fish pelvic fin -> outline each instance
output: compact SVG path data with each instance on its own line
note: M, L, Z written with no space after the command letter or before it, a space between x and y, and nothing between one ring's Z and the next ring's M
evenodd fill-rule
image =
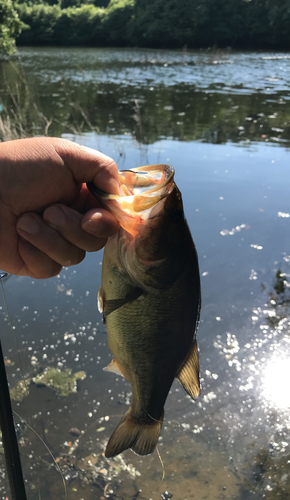
M132 415L131 407L123 418L110 438L105 451L105 456L108 458L114 457L129 448L137 454L142 456L151 454L154 450L157 444L162 425L164 413L159 420L146 421L146 423L144 423Z
M102 369L105 371L111 372L121 376L125 378L126 378L125 376L122 372L120 365L117 363L115 359L112 359L110 363L104 368Z
M190 396L194 399L196 399L200 392L199 369L199 357L198 352L197 341L195 340L185 360L176 377L179 382Z

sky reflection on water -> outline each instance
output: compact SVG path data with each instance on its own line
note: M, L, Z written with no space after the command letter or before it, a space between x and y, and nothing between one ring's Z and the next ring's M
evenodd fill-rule
M81 134L61 130L63 137L100 150L114 158L121 169L156 163L170 163L176 168L176 182L183 195L186 216L198 251L202 285L202 307L198 341L200 352L202 392L195 404L175 381L165 407L166 418L158 447L165 465L165 481L159 485L163 470L156 454L141 459L128 451L123 454L124 463L105 460L101 454L109 436L127 407L130 391L129 383L102 370L110 358L104 329L96 305L96 296L100 283L102 253L88 254L84 262L75 268L65 269L59 277L41 281L12 277L5 283L9 311L16 326L25 374L30 375L48 365L84 370L88 376L79 385L78 392L62 399L49 389L32 386L30 395L17 405L17 412L24 416L51 445L56 456L64 456L72 439L68 431L74 426L85 432L76 451L75 467L93 460L95 452L99 461L85 469L99 474L98 486L87 472L67 481L70 500L101 498L110 476L111 498L160 499L165 490L173 495L172 499L269 500L290 496L290 477L288 473L290 426L288 393L290 337L289 291L289 190L290 180L288 135L273 129L288 127L289 63L282 54L228 54L217 64L210 54L204 55L146 51L70 51L70 62L61 52L45 49L23 49L24 67L39 71L39 80L34 80L35 92L44 106L49 103L57 116L57 109L68 110L67 98L77 97L88 112L94 88L85 84L96 79L106 80L92 113L100 132L86 130ZM43 500L62 497L61 483L55 472L38 459L46 453L37 439L29 433L23 437L23 455L32 457L24 464L31 500L38 499L38 487ZM14 342L2 308L0 312L3 319L2 332L4 350L15 364L7 368L11 386L20 378ZM137 112L132 103L138 93L143 132L138 135L132 114ZM123 109L120 104L125 95L117 91L122 77L135 92L128 91ZM60 72L64 83L52 97L53 80ZM173 90L165 78L173 70L177 84ZM116 76L116 58L120 63L119 82L112 84L111 72ZM198 77L206 89L200 93L196 88ZM188 67L177 66L182 57L187 57ZM73 471L62 463L67 475ZM189 85L182 84L189 77Z
M290 426L288 410L277 404L276 397L284 382L279 371L272 371L272 359L286 359L289 348L289 327L287 317L287 279L289 248L289 218L280 214L288 214L288 151L280 147L255 143L244 149L229 144L222 146L164 141L141 149L127 136L112 139L95 134L66 137L110 154L122 169L144 164L169 161L176 167L176 181L182 192L188 221L198 250L201 270L203 302L198 340L200 350L202 393L196 403L192 402L175 381L166 405L166 418L159 447L165 465L166 477L162 486L157 488L162 473L156 457L139 459L129 451L124 454L125 464L130 463L142 475L120 486L118 474L112 481L111 489L123 498L132 493L132 485L141 490L139 499L160 498L161 492L167 490L177 499L181 493L188 499L198 498L193 491L216 498L262 498L263 487L250 478L244 467L251 471L261 450L275 449L275 453L287 455L287 443ZM87 378L79 384L79 392L64 402L45 391L40 399L51 415L42 417L43 409L37 408L35 388L17 411L29 418L30 406L34 407L33 425L38 429L43 417L53 447L63 449L71 437L67 433L70 427L90 428L91 419L109 417L108 422L98 421L86 435L77 454L78 460L102 449L124 409L119 409L121 395L126 399L131 387L124 381L102 371L110 358L100 316L96 309L95 297L100 283L100 253L89 255L79 267L65 270L58 278L28 284L29 279L12 277L6 284L10 312L18 325L26 373L31 373L33 356L38 360L37 370L48 364L87 371ZM13 339L5 336L5 344L12 357L15 350ZM283 277L277 283L276 272L281 268ZM52 493L49 489L47 495L42 491L42 498L51 498ZM33 441L33 449L38 450L40 445ZM110 465L102 462L103 469L107 470ZM40 464L36 463L33 470L38 471ZM104 428L102 432L96 433L95 429ZM85 498L91 498L88 490Z

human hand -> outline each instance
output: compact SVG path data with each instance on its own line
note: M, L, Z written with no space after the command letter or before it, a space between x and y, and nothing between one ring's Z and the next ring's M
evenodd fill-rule
M110 193L119 194L119 179L117 167L112 159L98 152L63 139L43 138L24 139L0 143L0 268L12 274L30 276L34 278L47 278L58 274L64 266L74 265L83 260L86 251L96 251L104 246L108 237L118 231L119 225L115 218L107 211L97 207L97 202L89 192L84 183L92 181L101 189Z

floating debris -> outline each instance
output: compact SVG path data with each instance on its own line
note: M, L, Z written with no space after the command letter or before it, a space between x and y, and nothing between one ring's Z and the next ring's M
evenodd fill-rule
M6 359L4 362L5 366L8 366L6 367L11 366L9 367L14 366L15 363L10 360L11 359Z
M78 437L83 433L77 428L71 428L68 432L73 436Z
M161 494L161 499L164 500L168 500L172 498L173 496L172 494L167 491L165 491L165 492Z

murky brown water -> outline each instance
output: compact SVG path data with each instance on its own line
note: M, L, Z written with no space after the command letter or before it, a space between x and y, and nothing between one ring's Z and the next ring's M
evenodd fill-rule
M289 122L289 56L285 54L185 53L162 51L22 49L20 62L1 63L0 104L12 114L11 100L18 87L20 109L28 125L43 134L44 123L39 118L39 110L51 122L48 131L100 150L114 158L120 168L132 168L146 163L169 162L176 168L176 182L182 191L187 218L199 253L203 301L198 341L200 349L202 392L196 403L192 402L176 381L166 403L164 424L158 448L164 464L165 477L161 484L162 468L157 453L141 459L128 450L119 458L107 461L102 454L105 443L128 407L131 386L125 381L101 370L110 360L105 331L96 307L96 296L100 283L102 253L88 255L81 265L63 271L59 277L37 282L26 278L10 277L4 284L10 314L16 328L24 374L30 378L48 367L70 368L72 372L85 371L86 378L77 382L77 392L61 397L52 389L31 384L29 395L13 405L15 409L49 446L64 474L69 500L105 498L126 499L265 499L288 498L290 490L289 461L289 392L287 382L289 375L289 300L288 289L290 250L289 227ZM29 500L65 498L61 479L45 446L29 428L22 424L19 430L20 447ZM0 299L1 338L6 357L12 362L6 367L11 388L21 379L15 343ZM2 473L0 480L1 499L9 496L7 482ZM79 438L68 433L72 427L84 431Z

